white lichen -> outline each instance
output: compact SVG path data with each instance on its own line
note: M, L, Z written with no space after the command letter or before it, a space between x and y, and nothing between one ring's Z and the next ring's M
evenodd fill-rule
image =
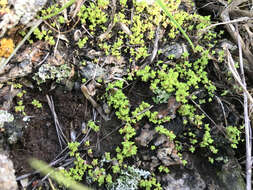
M46 82L46 80L57 80L55 81L59 83L63 80L68 78L70 74L71 68L69 67L65 64L62 65L57 67L49 64L45 64L41 66L38 71L34 76L33 79L37 81L38 85L39 84Z
M110 190L135 190L139 189L138 186L139 183L141 179L142 178L146 179L151 175L149 171L146 171L138 168L132 167L129 166L126 170L122 170L121 174L120 175L116 182L115 182L107 188Z
M14 116L6 111L4 110L0 110L0 129L3 128L4 124L4 122L12 122L14 120Z

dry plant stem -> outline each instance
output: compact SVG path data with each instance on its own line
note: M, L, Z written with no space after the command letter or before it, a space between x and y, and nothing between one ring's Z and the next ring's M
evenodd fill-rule
M231 23L226 25L225 25L227 30L232 38L236 43L239 39L240 40L241 48L242 46L242 51L246 59L247 59L249 63L251 63L253 59L253 55L249 48L244 42L239 34L237 36L235 28ZM230 20L230 12L234 11L233 10L237 9L239 5L248 1L249 0L235 0L223 10L221 14L221 18L223 22L229 22ZM253 79L253 64L248 64L249 70L247 70L249 74L249 78L250 77L252 81Z
M51 190L56 190L56 189L53 184L50 178L48 178L49 183L51 188L53 189Z
M155 37L154 46L150 60L150 65L152 63L157 54L158 48L158 43L160 35L160 25L159 22L156 30L156 34Z
M228 125L227 121L224 107L222 102L219 97L215 95L215 96L217 100L221 106L224 118L225 122L225 126L227 127Z
M107 121L110 119L103 113L103 108L102 110L101 106L99 106L95 100L89 95L87 87L83 84L81 87L81 90L86 99L88 99L88 100L92 105L98 112L106 122Z
M140 69L144 69L144 68L147 64L151 64L154 60L157 54L158 50L158 44L160 37L160 23L158 23L158 25L156 29L154 44L153 50L151 55L149 59L149 62L147 62L140 67Z
M84 0L78 0L76 3L76 7L73 14L70 16L73 18L75 18L81 7L84 3L86 0L82 1Z
M242 88L243 90L246 94L251 104L253 104L253 99L252 97L246 88L243 84L239 75L235 67L235 64L233 59L228 49L226 48L228 60L228 65L231 72L234 78Z
M213 119L202 109L200 105L196 103L193 99L190 98L190 99L196 106L202 113L203 111L203 113L214 125L214 126L222 132L225 137L226 135L223 128L219 125L217 125Z
M54 118L54 121L57 133L58 139L61 149L63 149L63 143L66 146L68 142L68 141L62 130L60 123L59 123L57 115L55 111L54 104L52 97L51 95L50 98L47 94L46 96L48 103L49 106Z
M109 34L115 25L114 19L116 10L116 0L112 0L112 5L110 6L112 6L111 21L111 22L108 27L106 32L102 33L98 38L101 42L102 41L106 38L107 38Z
M202 33L203 32L208 32L208 30L214 27L221 25L230 24L234 23L243 22L251 20L253 20L253 18L247 17L240 17L240 18L232 20L231 20L224 22L213 24L199 31Z
M42 178L32 189L32 190L36 190L39 185L43 185L41 184L49 177L52 172L49 173Z
M248 98L246 93L245 90L243 94L244 98L244 118L246 145L246 188L247 190L251 190L251 184L252 168L251 170L252 164L252 157L251 159L252 151L252 135L250 123L249 119L248 108ZM245 79L243 64L242 50L239 38L238 39L238 45L239 51L240 65L242 82L245 87L246 89L247 87ZM239 36L238 25L236 25L236 26L236 31Z
M4 70L5 65L7 65L7 64L10 60L16 53L25 42L30 36L33 32L42 22L41 18L40 20L38 20L26 35L23 39L16 47L10 56L2 63L0 63L0 72L1 72L3 68Z

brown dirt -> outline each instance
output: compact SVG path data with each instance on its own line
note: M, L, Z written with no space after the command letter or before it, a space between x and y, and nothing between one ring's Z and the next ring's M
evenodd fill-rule
M50 109L49 108L45 94L36 90L32 90L27 89L27 93L24 97L25 113L29 116L35 116L27 123L27 127L24 131L24 134L20 142L12 148L11 154L17 174L19 175L32 171L27 162L29 160L27 159L32 157L43 160L47 162L51 162L60 151L60 147L59 145L53 117ZM65 93L61 89L57 89L49 93L52 95L54 101L55 109L59 121L62 126L64 133L70 141L70 126L72 125L75 131L80 131L81 122L86 121L90 118L90 114L87 107L87 103L84 99L80 93L73 93L69 92ZM43 104L43 109L35 109L31 102L34 98L38 100Z

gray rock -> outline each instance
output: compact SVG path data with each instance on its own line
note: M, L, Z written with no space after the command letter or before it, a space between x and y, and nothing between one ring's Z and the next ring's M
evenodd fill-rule
M35 20L35 15L36 17L37 12L41 10L45 4L46 4L47 0L9 0L8 4L7 6L11 8L11 11L10 11L1 18L0 27L0 37L2 37L8 29L10 29L14 27L20 22L25 25L27 25L30 23L32 26L32 21Z
M81 69L81 73L82 77L84 77L89 80L94 78L95 79L99 79L97 78L104 79L106 76L107 71L101 67L97 65L90 62L87 62L87 65L84 67L79 68Z
M13 122L5 123L4 128L4 132L7 138L7 140L9 144L13 144L17 143L18 140L22 138L23 134L23 131L26 127L26 123L20 118L15 118Z
M16 180L15 175L14 176L15 170L13 168L13 164L11 160L9 159L8 158L5 154L1 153L0 154L0 189L3 190L16 190L17 188L17 184Z
M165 46L162 50L162 52L166 57L174 55L175 60L176 59L179 59L183 53L184 51L184 50L183 46L178 43L173 44L171 45L172 44Z
M206 185L204 181L200 176L199 173L194 172L189 174L189 173L184 172L186 173L182 173L181 177L176 177L176 176L172 174L168 174L163 177L163 181L165 181L167 185L163 188L166 190L204 190L206 187Z
M235 158L231 158L228 162L228 163L223 165L221 172L218 173L218 177L223 185L223 189L226 190L242 190L246 189L244 180L241 174L242 172L241 168L238 162Z
M229 159L228 162L222 165L222 166L214 164L209 163L207 159L195 155L191 155L186 153L183 157L187 160L187 165L183 168L177 168L171 171L170 175L163 179L168 188L164 188L167 190L173 189L177 190L177 186L181 190L200 190L204 189L217 190L245 190L245 183L242 176L242 171L240 166L237 160L232 155Z

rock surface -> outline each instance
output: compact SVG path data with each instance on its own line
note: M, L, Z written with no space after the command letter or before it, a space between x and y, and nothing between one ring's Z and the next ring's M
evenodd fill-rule
M163 189L168 190L228 190L241 190L245 189L245 183L242 176L242 172L241 168L236 159L231 156L226 164L223 164L219 167L214 164L208 163L208 161L200 157L195 156L188 154L190 155L186 155L188 164L184 167L177 166L171 169L169 173L165 175L161 178L163 186Z
M14 173L15 173L15 170L13 168L13 164L11 160L9 159L8 158L5 154L1 153L0 154L0 189L3 190L16 190L17 188L17 184Z

